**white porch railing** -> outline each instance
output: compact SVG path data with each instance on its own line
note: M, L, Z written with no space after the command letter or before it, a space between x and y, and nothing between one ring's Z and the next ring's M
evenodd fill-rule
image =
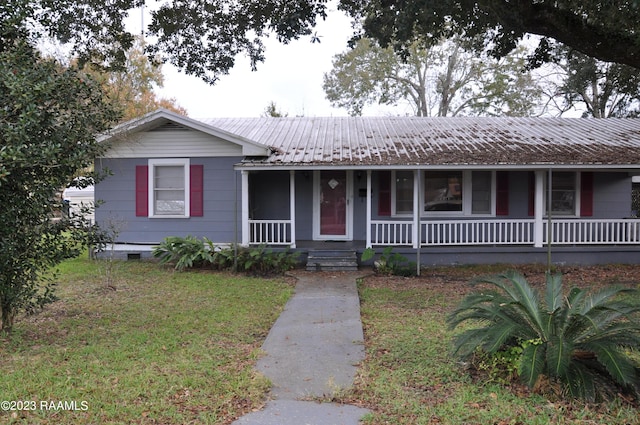
M372 245L412 245L412 240L413 222L409 221L371 221L372 231L371 235L372 239Z
M533 245L535 234L535 219L477 220L428 220L421 220L421 246L483 245ZM582 219L552 219L552 244L640 244L640 220L635 219L602 220ZM376 220L371 222L371 245L400 246L413 246L412 238L413 222L407 220L401 221L390 221ZM547 222L543 221L544 244L547 244Z
M512 219L498 220L494 219L464 220L438 220L422 219L421 224L421 246L485 245L533 245L535 234L535 219ZM554 218L551 223L553 245L606 244L640 244L640 219L558 219ZM371 246L413 246L413 222L408 220L371 220ZM249 220L250 244L292 245L291 220ZM546 246L548 223L545 219L543 223L543 241Z
M421 221L422 245L427 246L435 245L439 246L456 245L487 245L534 244L534 219L519 220L515 219L507 220L467 220L463 221L433 220Z
M250 238L250 244L261 245L259 244L276 245L292 245L291 230L291 220L249 220Z
M624 219L620 220L602 219L553 219L551 223L552 235L552 244L636 244L640 243L640 220L636 219ZM547 243L548 233L548 225L546 221L544 224L544 242Z

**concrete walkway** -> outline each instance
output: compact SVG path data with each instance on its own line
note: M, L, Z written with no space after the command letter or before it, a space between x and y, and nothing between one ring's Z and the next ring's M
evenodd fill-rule
M358 364L364 357L363 335L356 281L363 274L351 273L301 273L296 274L298 281L294 295L286 305L284 310L273 326L262 347L267 354L258 361L257 369L272 381L271 399L262 411L250 413L233 423L237 425L356 425L368 410L353 406L309 401L310 398L328 396L352 386Z

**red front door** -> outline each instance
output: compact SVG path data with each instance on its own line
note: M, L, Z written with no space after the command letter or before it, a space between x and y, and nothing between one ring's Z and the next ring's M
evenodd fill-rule
M346 171L321 171L320 174L320 236L346 236L347 232L346 224L347 222L347 176Z

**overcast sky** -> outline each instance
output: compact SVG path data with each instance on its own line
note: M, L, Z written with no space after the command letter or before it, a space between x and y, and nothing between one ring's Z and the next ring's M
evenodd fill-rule
M273 101L279 110L291 116L347 116L346 110L331 107L322 90L323 74L331 70L333 56L346 50L348 40L352 33L349 17L335 10L326 21L321 21L316 28L321 43L312 43L309 36L286 45L280 44L274 38L266 40L265 63L258 63L258 70L252 73L248 59L238 56L235 66L228 75L222 76L214 86L208 85L196 77L186 76L169 64L162 66L165 77L164 87L158 91L162 97L175 98L178 104L187 109L190 116L194 118L219 117L256 117L262 114L269 103Z
M332 108L322 89L323 74L332 70L332 57L347 50L347 42L352 35L350 18L335 9L330 12L326 21L320 21L315 30L321 41L313 44L309 36L295 41L287 45L281 44L272 38L266 40L265 63L258 63L258 70L252 73L248 59L238 56L235 66L228 75L222 76L214 86L210 86L196 77L185 76L169 64L164 64L165 85L158 93L163 97L175 98L178 104L188 110L189 116L194 118L231 117L257 117L263 114L268 104L273 101L279 110L291 116L348 116L347 111L342 108ZM401 108L378 107L365 107L364 115L382 115L412 113ZM130 25L131 31L139 31L141 24L140 17L132 13Z

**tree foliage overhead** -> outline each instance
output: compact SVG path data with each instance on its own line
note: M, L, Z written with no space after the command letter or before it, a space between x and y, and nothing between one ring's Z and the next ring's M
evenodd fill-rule
M492 58L480 57L466 49L457 41L449 40L427 49L414 42L409 48L405 60L400 60L391 47L381 48L371 39L360 39L350 51L334 56L332 72L325 74L323 87L328 98L334 106L347 108L351 115L360 115L366 105L375 103L393 105L403 102L408 102L417 116L487 115L530 116L537 103L540 93L529 73L524 73L524 55L510 54L498 62Z
M564 0L439 0L435 1L417 0L341 0L341 7L357 18L363 19L364 35L378 39L383 45L392 44L400 50L406 49L415 39L424 39L431 43L457 35L479 42L494 55L500 57L511 51L526 34L535 34L543 37L535 57L535 61L544 61L550 50L549 38L587 55L604 61L621 63L640 68L640 1Z
M339 0L339 8L350 14L359 26L362 22L365 36L377 39L382 45L393 44L407 49L416 38L437 43L440 39L459 35L478 42L497 56L503 56L514 48L527 33L543 36L536 60L544 60L550 48L550 40L555 40L587 55L604 61L621 63L640 68L640 0L619 1L573 0L478 0ZM317 20L325 18L331 5L327 0L284 1L280 0L165 0L153 13L146 33L156 40L148 49L188 74L197 76L211 84L233 67L237 56L246 55L254 68L265 58L263 38L273 36L285 43L303 36L312 36L311 41L320 40L312 33ZM95 62L110 67L124 64L126 51L133 45L134 36L124 27L125 18L143 4L144 0L13 0L0 6L0 18L4 32L24 31L33 37L50 36L70 45L82 63Z
M91 0L11 0L0 5L0 25L2 25L2 35L0 39L0 50L7 48L6 44L11 42L19 33L21 37L27 37L32 43L45 37L50 37L68 45L77 57L81 66L87 63L96 63L106 67L114 67L124 63L126 51L133 45L134 37L125 27L125 20L130 10L143 4L145 0L119 0L115 1Z
M264 60L264 46L262 38L274 34L279 41L286 43L301 36L311 34L317 19L326 17L326 0L283 1L279 0L246 0L242 1L216 0L174 0L161 6L159 10L152 12L152 22L149 27L150 32L159 39L151 50L190 74L195 75L210 83L216 82L218 75L227 73L234 65L236 56L242 54L249 58L253 69Z

